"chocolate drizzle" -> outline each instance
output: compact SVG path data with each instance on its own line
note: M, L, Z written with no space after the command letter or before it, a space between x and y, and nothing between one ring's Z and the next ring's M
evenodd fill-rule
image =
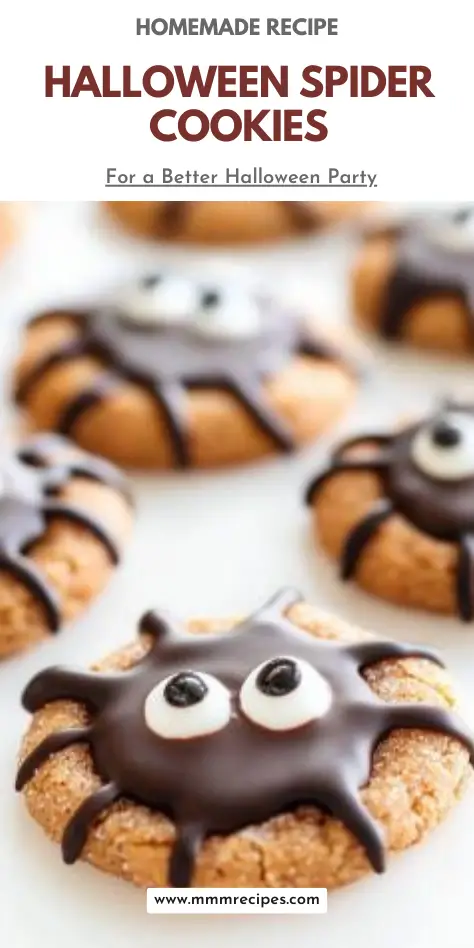
M159 232L169 237L178 236L185 223L187 212L193 202L179 201L167 201L157 206Z
M93 822L113 801L124 797L171 817L177 829L169 867L169 883L174 886L191 885L196 856L204 839L211 834L229 834L305 804L317 806L343 822L359 841L375 871L383 872L385 863L382 829L362 804L358 792L370 779L373 754L379 743L395 728L414 728L438 731L461 741L474 756L473 738L459 717L440 707L417 704L386 704L374 694L361 673L368 666L379 661L418 657L439 660L423 649L385 641L367 641L346 645L317 639L293 625L284 613L301 598L293 589L283 590L251 617L223 634L189 635L177 621L162 613L149 613L142 619L140 631L151 638L150 649L140 663L121 673L80 673L62 668L49 668L33 678L23 694L23 705L32 714L56 699L76 701L87 707L91 718L86 726L51 733L21 762L16 787L21 790L50 756L78 742L88 745L102 787L84 800L67 825L62 840L63 857L68 864L80 857ZM291 656L296 661L307 661L326 681L332 690L332 703L325 716L290 731L272 731L246 718L239 703L239 692L250 671L278 656ZM148 696L164 679L190 669L213 676L229 689L233 712L228 724L217 732L185 740L164 739L147 727L143 707Z
M217 389L228 392L242 404L248 413L279 450L290 453L295 447L294 437L286 423L274 410L266 398L264 382L280 370L295 355L300 354L319 360L342 361L342 355L327 343L315 340L310 332L288 314L280 311L268 300L259 300L264 328L257 335L243 339L205 339L186 325L164 325L144 328L127 320L118 308L104 306L87 312L69 311L64 314L76 322L79 332L77 338L58 345L57 349L40 360L22 380L16 391L16 401L23 403L34 388L55 367L85 356L96 358L104 367L104 372L65 406L56 427L62 434L73 435L75 426L85 414L96 406L106 403L124 380L140 385L151 394L166 425L176 467L183 468L191 464L189 437L187 429L186 390ZM49 318L47 313L37 317L37 321Z
M383 493L364 517L351 530L345 540L340 559L341 578L347 580L353 576L364 551L383 525L392 515L399 514L421 532L438 539L457 544L459 549L456 583L456 593L459 616L466 622L474 619L474 459L471 473L455 479L444 479L428 473L417 462L413 452L416 436L425 431L443 452L459 447L459 439L448 441L449 419L453 412L467 420L474 427L474 407L446 400L439 410L419 424L410 426L392 435L368 432L343 443L333 455L330 464L309 484L306 494L307 504L312 503L325 483L338 473L350 471L372 472L378 475ZM350 450L364 447L364 452L354 455ZM442 440L440 435L442 426L446 433Z
M56 497L70 480L76 477L83 477L102 482L124 492L124 482L117 470L104 461L81 452L56 435L43 435L30 440L9 457L0 472L0 570L12 574L29 589L44 609L49 628L53 632L59 628L61 615L57 594L44 573L27 554L32 546L44 536L48 523L54 519L65 519L82 525L94 534L105 546L113 562L118 562L119 552L116 543L104 525L92 514Z
M422 227L416 223L401 228L396 235L396 254L395 265L386 287L380 321L380 331L385 338L393 340L402 336L406 317L413 307L428 300L445 296L459 298L466 311L466 321L474 346L474 248L450 246L438 238L434 225L432 230ZM437 224L438 231L443 225Z
M314 203L301 201L288 201L286 202L279 202L281 207L284 207L291 224L294 229L301 233L308 233L318 228L318 220L314 213Z

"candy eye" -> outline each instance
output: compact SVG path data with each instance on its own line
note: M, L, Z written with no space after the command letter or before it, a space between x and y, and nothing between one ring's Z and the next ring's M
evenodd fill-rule
M442 416L431 424L421 429L415 437L412 449L412 457L416 465L422 472L435 479L444 480L459 480L469 477L474 477L474 418L462 412L451 412Z
M241 689L240 702L243 713L255 723L270 730L283 731L298 728L326 714L330 707L332 699L331 690L326 680L306 661L284 656L275 658L260 665L249 674Z
M172 275L165 276L158 273L145 276L138 285L121 299L120 306L128 322L149 328L179 323L186 323L191 313L196 309L197 297L196 289L193 283Z
M190 739L213 733L225 727L229 721L231 716L230 695L226 688L213 676L192 671L183 671L167 678L155 687L148 695L145 701L144 714L147 727L161 737L167 739Z
M233 288L231 292L222 290L206 290L201 294L194 322L194 327L197 332L211 339L244 339L257 335L261 329L261 316L258 304L252 297Z

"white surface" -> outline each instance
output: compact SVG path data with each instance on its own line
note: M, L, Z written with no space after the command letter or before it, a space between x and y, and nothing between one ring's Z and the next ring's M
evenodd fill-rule
M337 582L333 565L311 548L301 496L303 485L324 456L328 441L293 458L217 474L175 475L137 480L138 522L125 564L104 597L82 620L40 648L0 667L1 744L0 749L0 811L1 815L0 878L2 932L12 948L30 948L38 944L82 948L86 944L103 948L156 948L158 944L179 948L192 946L238 948L248 939L283 948L290 942L336 948L365 948L369 940L379 948L444 948L449 943L461 948L471 945L472 865L474 846L473 795L468 796L424 845L394 859L385 876L372 878L331 896L326 917L161 918L145 915L145 893L82 864L66 869L57 849L27 815L21 801L12 791L16 752L27 719L19 707L19 691L33 673L52 662L86 663L133 637L136 619L145 609L160 603L184 614L216 614L254 609L280 585L295 584L311 600L385 635L431 643L441 648L467 693L474 688L474 631L452 621L404 611L381 603ZM130 273L141 272L144 263L178 254L143 247L92 227L93 209L83 204L34 207L30 233L0 274L0 350L6 366L14 340L14 325L27 311L76 293L107 287ZM373 346L378 355L355 407L339 431L382 425L398 414L428 405L433 394L472 379L472 364L439 360ZM301 290L313 282L318 308L339 318L345 307L345 271L352 249L350 241L335 237L313 243L251 254L259 271L281 275L285 261L290 281Z

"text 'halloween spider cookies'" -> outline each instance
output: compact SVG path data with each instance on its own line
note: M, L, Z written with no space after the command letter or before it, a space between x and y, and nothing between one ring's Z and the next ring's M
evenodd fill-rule
M289 452L309 441L334 422L351 401L355 387L354 373L340 353L299 319L274 300L234 281L201 284L180 274L153 273L121 293L116 302L83 311L64 310L44 313L29 323L16 374L16 398L36 428L57 430L74 438L83 447L100 453L125 466L147 468L222 466L255 459L278 452Z
M307 500L312 509L315 533L325 549L339 560L342 579L354 578L368 591L398 604L456 615L467 622L474 618L474 405L447 401L422 422L385 434L366 432L342 444L335 452L328 467L313 480L307 491Z
M72 619L101 591L118 561L131 525L131 507L124 479L112 465L79 450L65 439L55 435L41 435L8 452L0 467L0 608L2 619L0 630L0 657L5 657L26 647L57 631L63 621Z
M383 872L387 853L415 844L448 813L468 779L474 747L470 732L455 710L448 677L435 658L423 649L380 640L320 613L287 588L246 620L200 620L185 626L161 611L147 614L140 623L140 640L111 656L88 674L55 667L38 674L25 689L23 703L34 717L23 743L17 781L32 815L61 846L66 864L81 858L141 886L334 887L353 881L369 871Z
M353 274L353 299L356 318L360 324L373 330L389 341L406 341L422 347L456 353L472 353L474 349L474 207L458 215L423 221L416 219L386 233L375 233L366 241L356 262Z
M245 202L190 202L182 201L160 202L121 202L108 202L105 206L110 214L131 232L151 239L195 244L222 245L262 242L306 236L327 226L360 215L367 205L360 202L311 202L305 201Z

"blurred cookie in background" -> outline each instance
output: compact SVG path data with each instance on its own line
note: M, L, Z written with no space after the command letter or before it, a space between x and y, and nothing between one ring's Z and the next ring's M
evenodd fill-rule
M474 204L457 213L421 216L415 215L391 228L382 228L369 233L356 260L352 275L352 301L356 321L364 328L371 330L390 342L402 341L424 348L456 353L474 352Z
M362 216L369 206L366 202L271 201L204 202L180 201L156 202L140 201L134 202L120 201L104 203L107 213L122 226L132 233L150 239L194 244L221 245L254 243L305 236L335 224Z
M13 447L3 447L0 463L0 611L2 618L0 629L0 660L21 651L58 632L64 624L79 615L105 587L120 559L131 528L132 510L128 486L119 470L97 457L80 451L67 440L52 434L43 434Z
M215 467L236 464L279 453L289 453L312 440L336 421L351 403L357 384L355 369L338 348L320 334L300 311L294 313L277 297L214 270L211 279L166 270L150 273L130 286L121 288L110 302L81 310L61 309L42 313L28 323L15 373L14 386L16 400L34 429L55 430L73 438L82 446L130 468Z

